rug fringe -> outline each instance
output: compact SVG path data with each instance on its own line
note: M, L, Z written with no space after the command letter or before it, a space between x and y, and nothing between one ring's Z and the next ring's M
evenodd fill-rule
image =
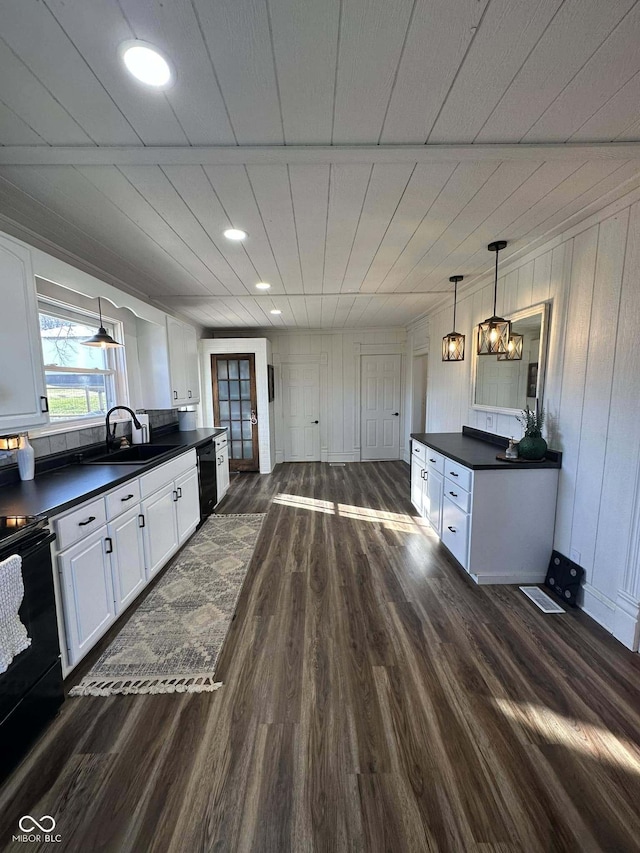
M72 688L69 692L69 697L86 696L98 696L144 694L187 693L213 692L223 686L223 682L216 682L213 676L190 676L192 677L175 678L159 677L127 679L120 678L110 679L97 679L84 678L80 684Z

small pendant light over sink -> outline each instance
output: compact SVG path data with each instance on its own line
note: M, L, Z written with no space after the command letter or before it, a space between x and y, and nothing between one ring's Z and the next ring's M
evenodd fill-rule
M107 332L103 325L101 310L101 301L99 296L98 298L100 325L98 332L90 338L81 342L83 345L95 347L100 347L104 349L116 347L122 347L123 345L112 338Z
M511 334L511 323L503 318L496 315L498 270L498 254L508 243L503 240L493 242L488 245L488 250L494 252L496 256L495 268L493 316L480 323L478 327L478 336L477 351L478 355L491 355L508 352L508 345Z
M465 336L455 331L456 315L457 293L457 285L459 281L463 280L463 276L460 275L450 276L449 281L453 282L454 286L454 292L453 331L444 336L442 342L442 361L464 361Z

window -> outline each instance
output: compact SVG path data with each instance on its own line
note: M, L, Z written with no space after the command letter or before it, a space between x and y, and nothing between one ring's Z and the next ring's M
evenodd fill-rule
M51 423L56 423L103 418L110 407L114 405L121 366L119 353L113 350L82 346L82 342L96 333L97 320L92 314L42 301L39 307L40 332ZM118 333L113 324L105 320L103 325L112 336L117 337Z

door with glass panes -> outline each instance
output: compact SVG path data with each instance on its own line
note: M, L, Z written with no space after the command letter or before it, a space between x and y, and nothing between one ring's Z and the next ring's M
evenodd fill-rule
M259 461L255 369L255 358L253 354L223 354L211 356L214 423L228 429L229 466L231 471L259 471Z

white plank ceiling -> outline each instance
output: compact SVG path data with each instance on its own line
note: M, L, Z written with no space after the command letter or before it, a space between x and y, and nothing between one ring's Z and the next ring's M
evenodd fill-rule
M617 194L640 184L640 147L622 145L640 141L640 2L625 0L184 0L0 0L0 229L26 229L119 283L209 327L336 327L404 325L442 300L451 274L465 274L467 284L492 266L486 244L497 237L510 240L505 259L589 214ZM178 76L166 92L151 92L129 77L119 59L118 46L131 37L150 41L170 56ZM229 243L221 232L232 224L250 234L244 244ZM254 289L260 279L273 285L265 296ZM217 152L236 150L234 163ZM320 157L315 146L335 146ZM549 143L567 145L562 155Z

